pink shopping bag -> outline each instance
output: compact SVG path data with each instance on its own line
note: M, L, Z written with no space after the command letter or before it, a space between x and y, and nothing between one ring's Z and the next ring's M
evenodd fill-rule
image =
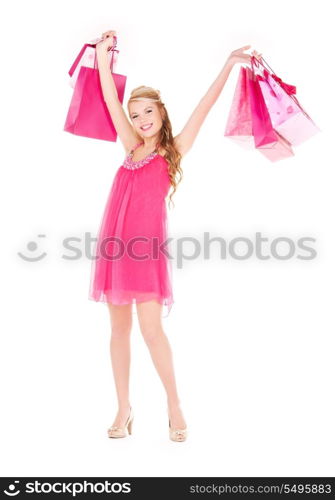
M275 145L271 147L263 148L256 148L259 152L271 161L274 162L287 158L294 156L294 152L291 144L282 136L276 131L275 132L277 139L277 141Z
M76 81L72 98L70 104L65 123L64 130L75 135L116 142L117 138L117 133L113 123L108 109L103 97L100 80L95 48L96 43L91 43L94 48L94 62L93 67L81 65ZM127 76L113 73L114 57L116 51L116 36L112 49L111 64L111 71L120 103L123 103L126 81ZM88 44L85 44L75 60L69 71L70 76L73 75L85 52Z
M251 61L251 69L247 66L246 73L252 120L252 127L255 147L272 162L278 161L282 159L294 156L294 152L289 141L274 129L270 117L259 83L259 79L254 67L254 59L252 56Z
M224 135L233 140L246 149L256 149L273 162L289 157L294 155L291 145L284 137L274 130L260 90L253 66L251 71L250 68L241 67L233 99L228 118ZM251 107L251 100L253 104Z
M237 142L238 144L246 149L254 149L254 141L252 131L252 122L250 104L248 93L246 71L245 67L241 66L229 114L224 134L227 137Z
M296 97L296 87L283 82L274 72L270 73L265 67L264 62L268 67L263 58L259 61L255 63L261 68L262 74L258 75L259 82L261 89L270 117L273 127L293 145L298 145L307 140L320 131L320 130L311 118L303 108Z
M253 134L255 147L271 147L278 141L272 125L270 117L263 98L256 72L254 71L253 62L251 59L251 68L246 68L248 91L250 98L250 102Z

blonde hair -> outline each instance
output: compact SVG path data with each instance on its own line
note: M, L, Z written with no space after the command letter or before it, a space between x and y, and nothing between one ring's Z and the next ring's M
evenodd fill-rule
M144 86L140 86L132 90L127 106L129 115L130 115L129 108L129 103L138 100L146 100L156 102L162 116L163 123L160 132L159 143L166 151L165 157L169 164L168 171L171 185L173 190L169 197L173 204L172 197L176 190L177 186L181 181L183 177L183 171L180 165L181 159L182 157L175 144L173 136L171 123L164 103L162 102L159 90ZM143 140L137 132L135 132L140 142Z

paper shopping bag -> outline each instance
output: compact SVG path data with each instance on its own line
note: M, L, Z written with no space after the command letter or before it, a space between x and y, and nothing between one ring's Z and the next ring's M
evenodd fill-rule
M275 132L277 138L277 142L271 147L267 147L257 148L260 153L271 161L274 162L287 158L294 156L294 151L291 144L282 136L276 131Z
M75 135L116 142L117 138L117 133L113 123L102 93L99 72L97 65L96 51L94 46L94 67L81 66L76 81L72 97L64 126L64 130ZM126 75L117 74L113 72L114 58L114 53L116 50L116 41L112 49L111 63L111 72L115 85L120 103L123 103L126 81ZM85 45L81 50L69 71L70 76L73 74L81 59L85 50Z
M258 150L272 162L287 158L295 154L289 141L274 129L270 117L259 83L258 75L255 72L252 61L251 68L246 68L247 83L249 92L251 112L253 133L255 146Z
M277 137L274 131L271 121L259 84L256 73L247 66L246 71L248 90L250 98L250 102L253 134L255 147L272 147L277 141Z
M233 140L246 149L254 149L254 141L252 131L252 122L250 104L247 85L246 68L241 66L233 98L228 117L224 134L227 137Z
M262 70L262 74L258 75L259 82L261 89L270 117L274 129L287 139L291 144L296 146L307 140L321 130L318 127L300 104L296 96L296 87L282 81L274 72L270 73L262 61L258 61L259 66Z

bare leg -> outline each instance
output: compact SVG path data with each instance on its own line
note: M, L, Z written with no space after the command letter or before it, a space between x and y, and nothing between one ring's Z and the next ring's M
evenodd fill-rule
M132 313L131 304L122 305L120 306L107 303L110 315L111 327L110 352L115 385L118 402L118 412L112 425L119 426L123 426L128 418L130 409L129 390L130 362L130 337L132 325Z
M149 302L140 303L136 305L141 332L148 347L155 367L158 373L166 391L168 408L172 428L185 428L186 424L180 406L180 402L177 390L173 364L173 357L169 341L163 329L161 321L162 305L155 301L147 301Z

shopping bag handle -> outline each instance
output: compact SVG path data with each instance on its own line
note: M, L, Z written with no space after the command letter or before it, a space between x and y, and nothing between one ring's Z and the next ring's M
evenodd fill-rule
M270 73L269 72L263 63L264 62L271 72L271 75L277 82L286 92L288 94L292 97L292 94L296 94L296 86L283 82L281 78L276 74L262 56L258 60L255 56L251 56L251 64L253 72L254 74L254 70L253 66L257 67L261 66L263 67L265 76L266 76Z
M306 111L302 106L299 101L296 95L296 86L288 84L282 81L282 80L272 69L266 62L262 56L258 60L255 56L251 56L251 60L252 72L255 76L254 66L259 67L257 66L261 66L264 68L264 72L265 76L267 76L266 72L269 73L262 62L263 60L270 70L272 78L277 81L277 82L301 110L306 117L312 121L313 121Z
M119 53L119 50L116 49L117 41L117 36L115 35L113 35L113 46L107 51L112 51L112 56L110 62L110 67L112 74L113 72L113 68L116 61L115 57L115 53ZM98 68L97 59L97 53L95 49L94 60L94 68L96 69Z
M264 62L268 67L273 74L275 74L275 73L269 65L262 56L259 59L255 56L251 56L251 64L255 64L255 66L261 65L261 66L265 67L263 63Z
M87 47L93 47L95 48L97 44L101 39L101 38L84 44L82 48L73 63L68 73L71 78L73 74ZM112 48L109 50L112 50L112 55L110 64L111 70L112 73L113 71L113 67L115 62L114 60L114 56L115 52L119 54L119 50L116 49L117 42L117 38L114 34L113 44ZM95 49L94 64L94 68L98 67L97 66L96 55L96 51Z

